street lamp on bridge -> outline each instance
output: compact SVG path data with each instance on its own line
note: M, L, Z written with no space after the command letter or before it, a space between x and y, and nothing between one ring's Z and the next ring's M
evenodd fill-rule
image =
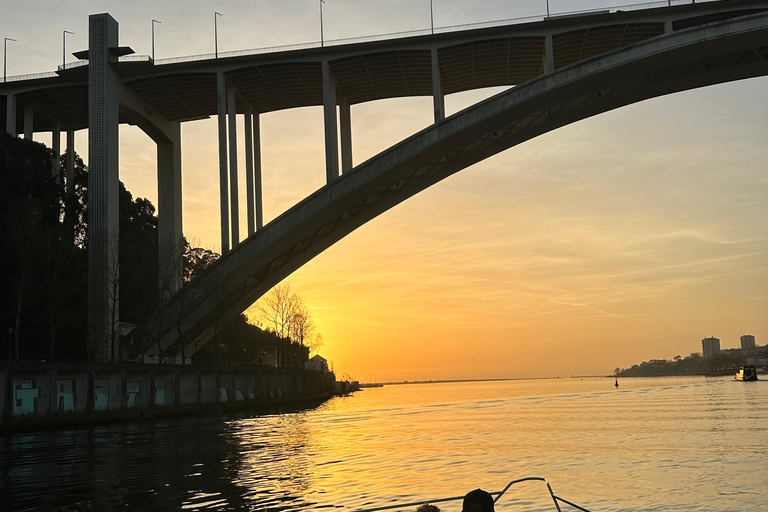
M433 7L433 0L430 0L430 8L431 28L431 33L434 34L434 26Z
M16 42L18 40L6 37L4 39L4 47L3 70L3 82L4 84L7 80L7 43L8 41L12 41Z
M325 2L325 0L320 0L320 18L321 38L321 47L324 46L324 42L323 23L323 5Z
M215 22L215 57L217 60L218 56L218 39L217 22L217 18L218 16L222 16L224 15L218 12L215 12L214 20Z
M65 69L66 57L66 35L69 34L74 35L74 32L72 32L67 30L63 30L63 40L62 61L62 69Z
M156 23L160 24L161 22L157 20L153 19L152 18L151 25L151 38L152 60L154 65L155 57L155 41L154 28Z

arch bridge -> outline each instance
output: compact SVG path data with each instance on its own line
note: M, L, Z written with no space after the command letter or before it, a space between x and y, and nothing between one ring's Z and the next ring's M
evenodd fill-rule
M117 43L117 23L107 14L91 15L89 50L76 54L89 62L61 67L55 76L14 80L0 85L0 94L6 95L6 130L15 134L20 121L26 137L41 129L54 131L54 151L58 151L58 131L88 128L90 176L89 269L90 335L101 358L107 358L110 311L105 279L117 233L116 191L118 175L117 139L119 123L137 124L158 143L159 225L161 243L178 244L181 239L181 122L217 115L223 256L197 280L177 290L157 313L132 333L147 356L192 355L215 335L222 322L236 317L269 289L326 248L381 213L448 176L515 145L568 124L639 101L694 88L768 74L768 0L725 0L687 5L608 10L436 34L281 51L182 58L167 62L125 56L131 51ZM265 226L261 216L259 113L311 105L324 107L327 184ZM403 96L433 96L435 123L353 168L350 104ZM240 241L236 120L242 113L245 125L248 237ZM515 86L446 118L444 94L492 86ZM24 106L20 117L17 101Z

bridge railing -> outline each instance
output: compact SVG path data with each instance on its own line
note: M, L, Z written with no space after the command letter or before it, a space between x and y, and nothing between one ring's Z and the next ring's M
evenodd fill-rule
M87 59L64 64L65 65L60 65L56 68L60 71L86 66L90 63Z
M695 3L694 0L657 0L657 1L572 11L553 12L549 14L504 19L467 24L453 25L434 28L434 34L441 34L474 29L504 26L534 22L555 18L607 12L631 11L675 6ZM265 47L223 52L218 52L218 58L223 58L254 55L276 53L290 51L396 39L429 35L433 33L432 28L421 29L357 37L294 44ZM154 60L154 65L165 65L216 59L216 53L207 53L194 55L158 59ZM9 76L5 81L10 82L41 78L47 78L56 76L55 72L27 75ZM151 57L141 55L120 57L120 62L128 62L151 61ZM58 66L58 70L71 69L89 64L87 60L79 61ZM699 3L706 3L720 0L698 0ZM4 83L1 76L0 83Z
M434 32L429 28L330 40L275 46L223 52L218 52L218 58L222 58L275 53L286 51L317 48L404 38L456 32L466 30L504 26L534 22L552 18L608 12L630 11L647 9L660 8L694 3L693 0L659 0L655 1L611 7L552 13L548 16L546 14L497 20L467 24L453 25L434 28ZM217 58L215 53L203 54L159 59L155 60L156 65L172 64L213 59ZM700 4L719 0L699 0Z
M4 81L3 77L0 77L0 83L9 82L7 83L13 82L38 79L50 78L58 76L56 72L42 72L40 73L26 74L22 75L8 76Z

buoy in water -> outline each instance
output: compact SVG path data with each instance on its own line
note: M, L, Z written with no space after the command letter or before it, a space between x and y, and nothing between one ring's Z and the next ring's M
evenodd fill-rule
M617 378L615 378L615 387L618 388L619 386L619 384Z

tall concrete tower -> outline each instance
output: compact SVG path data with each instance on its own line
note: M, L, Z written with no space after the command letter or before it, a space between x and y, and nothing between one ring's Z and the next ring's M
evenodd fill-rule
M713 337L703 338L702 342L703 356L705 359L713 357L720 352L720 339Z
M743 350L754 349L756 345L755 344L755 336L753 335L742 335L740 339L741 341L741 347Z
M89 279L89 338L91 357L97 361L109 361L113 356L113 342L115 337L119 318L119 277L118 258L119 236L119 154L119 106L116 96L120 79L110 62L118 60L118 22L108 14L92 14L89 19L89 112L88 243Z

